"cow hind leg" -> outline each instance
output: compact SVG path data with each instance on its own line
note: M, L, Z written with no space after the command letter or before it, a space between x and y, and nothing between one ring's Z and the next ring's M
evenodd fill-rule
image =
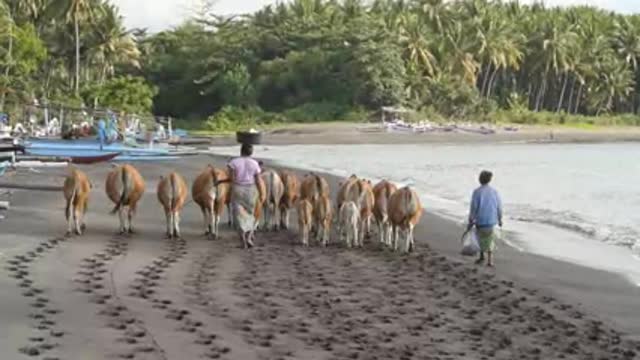
M217 239L218 234L216 225L215 221L216 217L215 207L212 206L212 208L208 210L208 217L207 222L208 220L209 235L209 239L213 240Z
M407 237L407 252L411 252L415 250L414 227L414 225L410 224L409 225Z
M358 224L357 222L355 223L350 225L349 228L351 234L350 239L351 237L351 243L356 247L360 246L360 233L358 230ZM351 247L351 245L348 246Z
M380 238L380 242L383 244L387 243L386 242L385 235L386 237L384 222L382 221L378 221L378 229Z
M81 223L82 215L82 211L79 207L75 207L73 217L75 229L75 233L78 235L82 235Z
M73 222L74 218L75 208L72 203L66 206L70 207L70 212L66 213L67 226L67 230L66 234L67 236L71 236L73 231Z
M131 207L130 206L127 212L128 228L128 233L130 234L134 234L135 232L132 222L134 211L135 210Z
M399 230L397 226L393 224L392 228L393 246L393 250L396 251L398 250L398 239L399 233L398 235Z
M329 224L328 226L329 221L328 220L324 226L323 225L323 229L322 233L323 233L322 239L322 243L323 247L327 247L329 238Z
M118 212L119 218L120 227L119 232L121 235L126 233L126 215L124 207L121 207Z
M212 232L209 221L209 210L205 208L202 208L201 211L202 211L204 228L204 235L207 236Z
M169 239L172 237L172 230L173 224L172 215L170 211L166 209L165 210L166 228L165 237Z
M216 238L219 232L219 226L221 217L219 213L216 213L214 216L214 229L216 236Z
M273 209L273 217L272 224L274 232L279 230L279 223L278 219L280 219L280 207L274 204Z
M87 204L85 199L85 202L82 203L82 210L80 213L81 217L80 218L80 229L82 232L83 233L85 232L87 227L86 224L85 219L87 208Z
M173 214L173 234L176 239L180 239L181 237L180 224L180 215L178 211L175 211Z

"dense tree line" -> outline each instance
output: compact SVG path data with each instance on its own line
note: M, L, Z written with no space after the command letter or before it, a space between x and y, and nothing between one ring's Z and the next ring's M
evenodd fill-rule
M73 107L84 105L88 107L101 106L140 112L150 112L151 104L150 100L155 94L154 89L144 78L131 76L140 71L140 51L132 33L126 29L117 7L104 0L0 0L0 111L19 112L23 105L46 101ZM112 88L118 88L121 93L113 96ZM138 100L146 97L145 101Z
M384 105L403 105L451 117L474 117L497 109L589 115L637 113L639 104L640 17L622 15L589 7L547 8L540 4L524 5L513 2L478 0L374 0L366 3L359 0L297 0L265 7L255 13L232 17L201 13L177 28L153 34L126 31L116 9L105 0L1 0L0 76L3 99L15 89L34 96L67 97L98 103L120 86L112 83L109 89L98 89L110 81L131 82L131 91L151 85L146 94L154 94L153 113L183 118L203 119L226 106L303 116L311 113L339 117L352 109L374 110Z

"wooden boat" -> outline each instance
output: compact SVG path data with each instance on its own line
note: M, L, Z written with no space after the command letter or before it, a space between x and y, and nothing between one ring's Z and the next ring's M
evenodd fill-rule
M102 155L88 156L70 156L71 163L76 164L92 164L104 162L112 160L122 153L117 152L115 153L110 153Z
M30 139L24 148L31 154L38 155L75 156L84 153L91 152L96 155L102 155L107 152L111 153L116 152L129 155L166 155L170 152L168 148L157 147L151 148L133 147L118 143L106 144L100 149L99 143L94 139L70 140L60 140L56 141L40 139Z

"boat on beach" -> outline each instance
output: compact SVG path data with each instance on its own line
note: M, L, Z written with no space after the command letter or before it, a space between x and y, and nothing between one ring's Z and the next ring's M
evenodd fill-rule
M104 144L101 150L99 142L94 139L63 140L43 139L31 138L25 141L25 147L26 151L33 155L40 155L45 156L49 155L60 156L68 156L85 155L89 153L96 155L116 152L128 155L134 155L138 154L145 155L167 155L171 150L167 147L138 147L130 146L120 143Z

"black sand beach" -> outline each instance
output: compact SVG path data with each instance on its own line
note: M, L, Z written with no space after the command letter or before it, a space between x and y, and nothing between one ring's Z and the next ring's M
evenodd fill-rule
M84 236L66 239L62 193L12 190L11 209L0 223L0 284L4 290L0 293L0 348L5 359L275 359L633 359L640 347L635 338L640 332L638 291L617 276L526 254L502 246L495 271L481 268L458 256L459 227L428 212L416 232L417 251L407 257L391 253L370 242L365 250L347 250L335 244L326 249L299 247L295 232L259 233L257 249L243 251L235 235L226 229L218 241L204 239L202 217L194 203L187 204L182 217L183 241L164 240L164 217L155 197L155 186L161 174L177 169L190 183L209 161L220 163L220 159L200 155L173 162L137 164L148 185L135 221L139 233L129 237L115 236L118 218L107 215L111 206L104 193L104 179L110 165L82 167L93 181L87 232ZM65 168L44 170L36 175L23 171L2 181L23 184L62 184ZM336 189L338 179L331 177L332 190Z

